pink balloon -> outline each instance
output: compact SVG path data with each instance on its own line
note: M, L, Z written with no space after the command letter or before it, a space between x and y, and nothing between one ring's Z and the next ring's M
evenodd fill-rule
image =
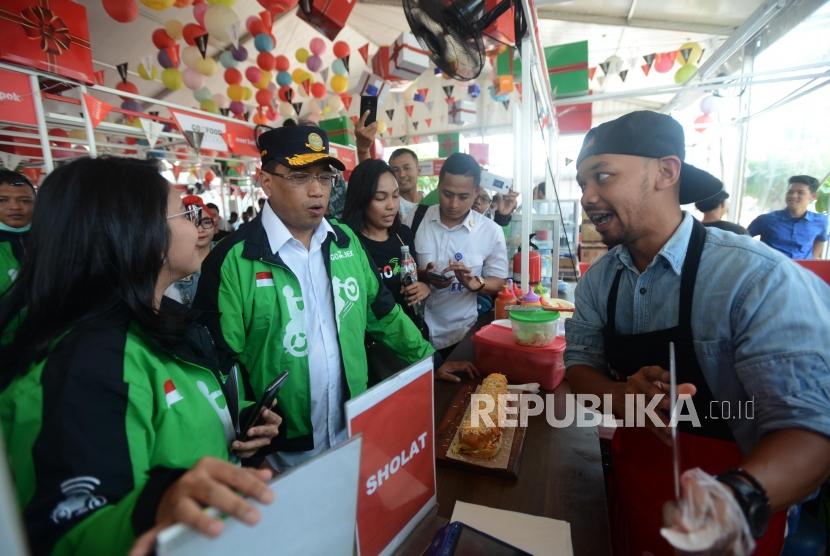
M232 101L229 106L230 110L235 114L239 115L244 113L245 109L244 104L240 101Z
M326 48L325 42L322 38L316 37L312 38L309 44L309 49L314 55L321 56L325 52Z
M198 22L200 26L205 27L204 19L206 11L208 10L209 6L207 3L203 3L194 5L193 9L193 13L194 19Z
M191 68L186 68L182 73L183 82L188 89L195 90L201 88L204 84L204 76L197 71Z
M250 82L254 84L259 83L262 77L262 73L260 69L254 66L249 66L245 71L245 76Z

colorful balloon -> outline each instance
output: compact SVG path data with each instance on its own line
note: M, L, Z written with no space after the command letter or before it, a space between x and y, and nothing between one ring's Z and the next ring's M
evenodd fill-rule
M305 48L300 48L296 50L295 55L296 60L301 63L305 63L310 55L309 51Z
M286 56L282 55L277 55L275 58L275 70L282 72L286 72L290 67L290 61Z
M160 28L153 31L151 39L155 47L160 49L175 46L175 41L167 32L164 28Z
M218 66L213 58L205 58L199 60L195 68L198 72L205 76L209 77L215 74Z
M121 23L127 23L135 20L138 15L138 8L135 0L103 0L103 7L107 14L113 19Z
M265 33L260 33L254 37L254 45L257 50L261 52L266 52L271 51L274 47L274 41L271 36Z
M255 83L259 82L262 76L262 71L258 68L254 66L251 66L245 69L245 76L251 83Z
M715 96L709 95L702 99L700 103L700 107L701 111L705 114L710 114L717 111L718 107L718 100Z
M377 123L377 134L381 134L385 133L387 129L387 125L385 121L383 120L378 120Z
M268 123L268 119L263 110L258 110L252 118L252 123L259 125L265 125Z
M187 67L195 69L199 61L203 59L197 47L193 46L189 46L182 49L181 56L182 60Z
M350 48L349 44L344 41L336 41L333 46L333 51L334 55L337 59L341 59L346 57L350 55Z
M288 103L292 102L295 96L295 93L292 87L286 86L280 88L278 92L278 96L281 101Z
M164 10L169 8L173 6L175 0L141 0L141 3L147 7L154 10Z
M186 68L182 73L183 82L186 87L192 90L200 89L204 84L204 76L194 69L190 68Z
M229 106L232 113L239 115L244 113L245 109L244 104L240 101L232 101Z
M173 68L175 65L169 56L167 50L159 50L157 56L157 60L160 66L165 69L169 68Z
M225 68L234 68L238 65L238 61L234 59L232 52L227 49L220 54L219 59L220 64Z
M205 87L202 87L194 91L194 98L199 101L204 101L212 98L213 96L209 88Z
M243 101L247 101L252 99L253 95L253 94L252 90L248 87L244 87L243 85Z
M330 83L332 91L339 94L343 93L347 90L348 86L348 78L342 75L335 75L331 77Z
M236 61L241 62L245 61L248 57L248 52L246 48L240 45L237 49L232 47L232 53L233 57Z
M171 19L164 23L164 28L167 33L170 37L176 41L182 39L183 35L183 23L175 19Z
M236 0L208 0L208 4L209 4L213 6L221 6L225 7L230 8L234 6Z
M312 76L308 72L300 68L295 68L292 73L292 80L297 84L301 84Z
M205 16L209 6L204 3L196 3L193 7L193 15L198 24L205 28Z
M338 112L343 109L344 105L342 99L337 95L332 95L328 100L326 104L326 108L327 108L334 112Z
M221 43L228 43L231 39L229 28L239 23L238 17L234 11L223 5L211 5L205 14L204 21L204 26L210 35L210 38Z
M226 83L230 85L239 84L241 83L243 78L242 73L238 70L234 68L230 68L225 71L223 76Z
M202 35L207 33L207 30L203 27L197 24L193 23L189 23L183 27L183 37L186 43L191 46L196 46L195 38Z
M219 112L219 107L212 99L208 99L200 102L200 109L204 111L216 114L220 113Z
M141 112L141 106L139 102L133 99L125 99L120 106L122 109L131 111L136 112ZM131 125L135 125L132 122Z
M276 83L280 86L286 86L292 84L292 78L291 74L286 71L279 71L276 78Z
M261 34L267 33L266 27L260 17L256 16L251 16L246 19L246 28L251 35L254 36Z
M253 84L256 89L264 89L268 87L272 82L273 76L271 72L263 71L259 81Z
M348 70L345 64L342 59L337 59L332 63L331 68L332 72L337 75L348 75Z
M242 101L245 95L244 92L244 87L238 84L234 84L227 87L226 93L228 97L231 101Z
M255 96L257 103L262 106L266 106L270 104L273 99L273 92L266 88L258 90Z
M216 102L219 107L223 107L227 105L228 104L228 100L225 96L220 93L219 93L212 95L212 99Z
M134 94L139 94L138 87L133 83L129 81L119 81L116 85L115 89L122 91ZM129 97L120 97L125 100L129 100Z
M324 83L318 82L314 82L316 83L312 83L310 90L312 96L317 99L321 99L325 97L327 93L327 91Z
M326 44L323 38L315 37L310 40L309 49L314 55L321 56L325 52L326 48Z
M166 88L172 91L176 91L182 87L182 74L177 68L168 68L162 71L161 78L162 82Z
M677 51L677 56L679 57L681 64L699 64L702 58L703 50L699 43L693 41L691 42L686 42L679 47ZM687 55L687 57L683 57L684 51Z
M315 54L311 56L306 59L306 64L309 70L313 72L318 72L322 67L323 62L321 58Z
M691 63L687 63L677 70L674 76L674 81L678 84L684 84L696 74L698 69L697 66Z
M708 114L703 114L694 119L695 129L697 132L702 133L706 132L711 126L709 125L713 121L712 117Z
M257 66L261 69L265 71L272 71L275 67L275 59L273 55L268 52L260 52L257 57Z
M665 53L656 53L654 61L654 69L660 73L666 73L670 71L674 65L677 53L677 50Z

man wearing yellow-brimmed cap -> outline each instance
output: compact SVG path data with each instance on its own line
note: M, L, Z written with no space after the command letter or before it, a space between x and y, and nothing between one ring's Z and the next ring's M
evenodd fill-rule
M272 380L284 370L290 373L278 396L277 411L283 415L283 425L276 440L277 462L284 466L295 465L345 439L344 402L367 389L367 363L364 345L365 332L371 334L407 362L416 362L434 351L380 283L358 237L347 227L324 218L332 186L344 164L330 154L326 131L314 126L295 126L269 130L258 138L262 161L261 184L269 198L260 215L221 242L204 262L194 308L220 313L220 330L213 331L219 347L242 362L245 387L251 390L249 399L258 399Z

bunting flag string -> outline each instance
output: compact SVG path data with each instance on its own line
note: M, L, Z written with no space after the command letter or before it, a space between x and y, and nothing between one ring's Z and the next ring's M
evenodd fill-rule
M366 64L368 64L369 58L369 43L366 43L366 44L359 48L358 51Z
M433 118L427 118L424 120L427 126L427 127L431 127L432 119Z
M116 65L116 67L122 82L127 82L128 78L128 62L124 62Z
M387 111L386 109L386 114L390 122L394 119L394 115L395 111L394 109L388 109Z
M412 121L413 129L417 131L419 124L419 122L417 121Z
M406 105L405 108L408 115L411 118L413 114L414 106L412 105Z
M353 98L352 95L346 94L341 94L341 99L345 108L346 112L347 111L349 110L352 103Z

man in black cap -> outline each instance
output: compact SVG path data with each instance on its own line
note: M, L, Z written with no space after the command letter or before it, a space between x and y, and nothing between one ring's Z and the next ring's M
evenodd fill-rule
M702 224L707 227L715 227L741 235L749 235L746 229L739 225L722 219L726 215L728 208L726 201L730 195L724 190L722 190L711 197L696 202L695 207L703 213Z
M347 227L324 218L332 186L345 165L330 154L327 133L318 127L300 125L269 130L257 138L262 160L261 185L269 197L260 215L220 243L204 262L194 308L209 314L220 313L220 327L212 331L220 349L243 364L243 380L250 399L259 399L270 383L283 371L290 373L277 398L283 422L276 444L278 465L293 466L345 439L344 401L365 391L368 379L364 337L367 332L409 364L429 356L434 350L380 282L358 237Z
M783 255L749 238L702 225L679 206L709 198L722 188L719 179L684 162L684 135L681 126L667 115L642 110L603 124L589 131L577 160L577 180L582 190L582 206L611 251L593 264L576 288L575 315L566 322L567 347L565 361L570 387L576 392L611 396L608 408L620 419L637 415L648 428L631 418L613 435L610 487L611 520L615 554L674 554L674 547L743 555L767 531L758 548L780 550L784 520L781 511L770 519L771 514L803 499L824 482L830 468L830 351L825 338L830 315L830 290L818 277L787 261ZM668 429L670 349L674 350L681 411L676 442ZM663 504L673 499L673 450L674 445L684 472L679 506L686 513L670 512L669 528L661 532ZM637 411L632 395L642 395ZM655 412L642 411L649 403Z

